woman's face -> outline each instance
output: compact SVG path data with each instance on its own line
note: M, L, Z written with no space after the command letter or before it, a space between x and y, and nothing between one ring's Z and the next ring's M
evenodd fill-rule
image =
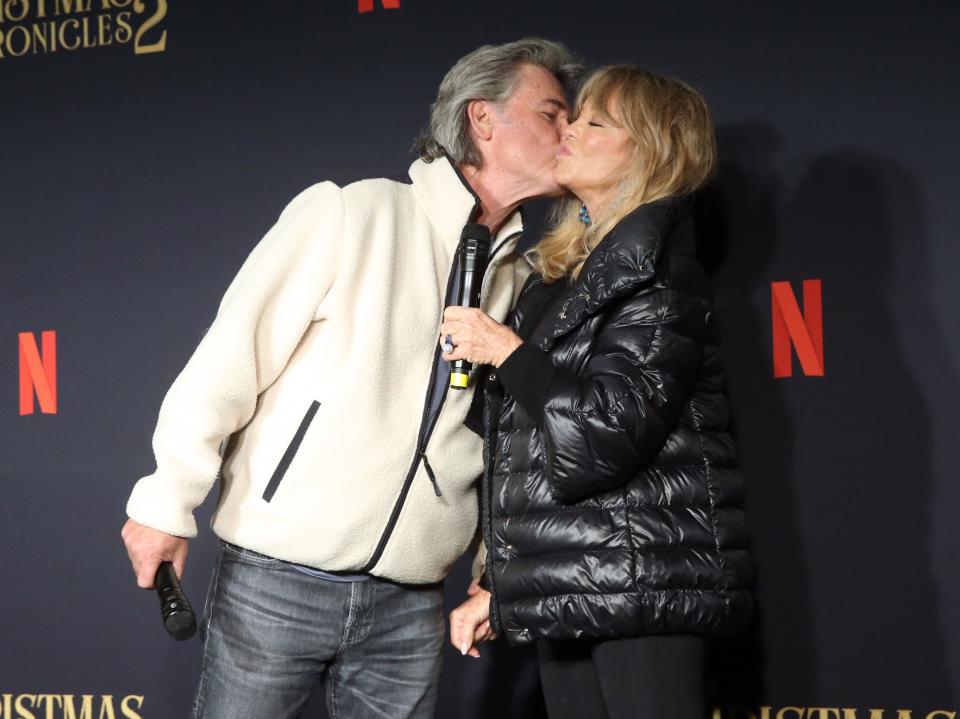
M627 131L618 123L616 114L611 111L612 118L597 112L591 102L586 101L578 118L567 127L557 154L558 161L554 176L556 182L571 191L588 204L606 204L617 191L617 186L628 170L635 146Z

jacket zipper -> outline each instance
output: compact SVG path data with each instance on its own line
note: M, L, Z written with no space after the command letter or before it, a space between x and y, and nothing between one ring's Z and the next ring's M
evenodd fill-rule
M495 549L493 528L494 500L494 491L493 482L495 474L495 467L500 418L502 414L503 390L490 388L484 400L483 412L485 433L484 440L485 454L484 458L485 464L482 480L481 490L485 487L487 491L481 491L481 532L487 551L484 572L487 582L487 588L491 595L490 608L490 624L495 632L502 635L503 631L497 597L496 583L493 558ZM499 397L495 404L496 412L495 417L491 412L489 397L491 392L497 392ZM519 327L519 323L512 328L516 331Z
M387 525L382 534L372 557L358 572L368 572L377 564L394 529L422 458L436 496L442 496L436 476L429 464L425 452L446 396L446 391L442 394L435 413L431 416L433 392L440 361L440 350L439 345L435 350L430 379L427 390L416 452L390 516ZM445 293L445 301L450 295L459 260L460 251L459 246L454 256ZM488 259L488 268L494 257L504 245L523 233L517 231L503 240L491 253Z
M426 399L421 424L421 429L418 437L417 452L414 459L413 472L415 473L419 459L423 460L427 474L433 486L436 496L442 496L435 474L429 464L425 451L434 427L445 400L446 392L441 395L435 412L432 411L433 393L440 364L439 360L440 354L440 347L436 348L430 377L428 393Z
M494 554L493 529L493 482L494 472L493 467L496 459L498 427L494 429L491 417L490 404L485 396L484 402L485 452L485 464L481 489L486 486L486 491L481 491L482 503L482 524L481 529L487 552L484 569L486 575L488 589L491 594L490 611L490 624L495 632L502 633L498 606L497 602L493 563L492 559ZM498 416L502 405L502 392L497 407ZM499 425L499 415L497 419Z
M386 526L370 559L359 571L368 572L375 566L381 557L387 542L394 529L418 468L421 459L426 460L425 450L433 424L430 420L434 387L439 366L440 349L438 345L435 349L431 372L426 394L416 450L411 464ZM444 297L449 297L459 257L459 246L453 260ZM436 494L440 497L440 489L431 467L428 473ZM444 394L437 411L442 407Z
M424 462L426 472L434 487L434 491L438 497L442 496L436 477L430 465L425 451L446 398L446 391L441 395L439 404L435 412L431 415L430 411L432 399L432 392L427 398L427 410L424 416L424 420L427 424L426 432L421 433L422 441L419 447L419 453ZM499 251L506 243L519 236L522 232L516 232L504 239L493 251L488 258L487 269ZM435 353L433 368L431 374L431 389L436 380L436 373L439 368L439 360L440 352L438 348ZM447 289L447 297L450 297L450 286L456 271L452 267ZM459 252L456 252L454 261L457 262L459 258ZM483 278L486 279L486 271Z
M445 402L446 392L442 393L436 412L431 413L432 391L427 397L423 423L427 425L425 432L421 430L421 441L419 445L419 454L422 458L428 477L433 485L436 496L440 497L442 494L435 474L426 455L426 449L440 413ZM504 239L493 251L488 258L487 266L489 269L490 264L495 256L504 245L521 234L517 232ZM431 374L430 388L432 388L436 380L436 374L440 364L439 360L440 352L438 348L435 352L434 363ZM450 297L451 284L456 273L456 269L452 266L446 293ZM459 250L455 254L454 263L458 262Z

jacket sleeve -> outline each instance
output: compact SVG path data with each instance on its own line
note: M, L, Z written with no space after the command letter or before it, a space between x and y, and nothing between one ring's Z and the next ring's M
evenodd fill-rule
M522 409L538 423L544 441L545 469L554 496L561 501L574 502L624 484L659 453L697 380L708 316L706 304L667 288L643 291L618 305L596 335L588 360L579 375L555 366L548 355L524 343L499 368L500 379Z
M252 417L260 394L277 379L309 326L334 279L343 223L343 203L340 189L332 183L321 183L305 190L288 205L274 226L254 249L227 290L214 321L163 400L153 440L157 471L137 482L127 502L127 514L137 522L176 536L194 537L197 530L192 511L201 504L217 477L221 462L220 447L223 440L246 425Z

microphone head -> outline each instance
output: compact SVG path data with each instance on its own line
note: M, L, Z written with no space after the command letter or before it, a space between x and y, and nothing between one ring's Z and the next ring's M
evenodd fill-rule
M490 230L488 226L482 224L472 223L468 223L463 226L460 241L463 242L473 241L488 249L490 244L491 236Z
M197 628L194 613L189 609L182 611L176 611L164 616L163 621L166 631L175 639L181 641L191 638L195 633Z
M486 225L475 223L466 223L463 228L461 235L461 239L476 239L490 241L490 228Z
M175 640L186 640L193 636L197 629L195 616L192 607L183 592L171 561L160 562L155 577L155 587L161 602L161 617L166 630Z

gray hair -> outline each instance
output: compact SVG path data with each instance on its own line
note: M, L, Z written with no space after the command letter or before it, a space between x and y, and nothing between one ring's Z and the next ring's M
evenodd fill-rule
M467 107L472 100L484 100L500 105L509 99L515 88L521 67L525 65L539 66L552 73L567 92L572 92L582 73L582 67L563 44L539 38L527 38L500 45L485 45L462 57L447 73L440 85L436 101L431 106L429 129L416 138L414 149L422 159L428 162L447 155L455 165L482 166L482 158L471 135Z

